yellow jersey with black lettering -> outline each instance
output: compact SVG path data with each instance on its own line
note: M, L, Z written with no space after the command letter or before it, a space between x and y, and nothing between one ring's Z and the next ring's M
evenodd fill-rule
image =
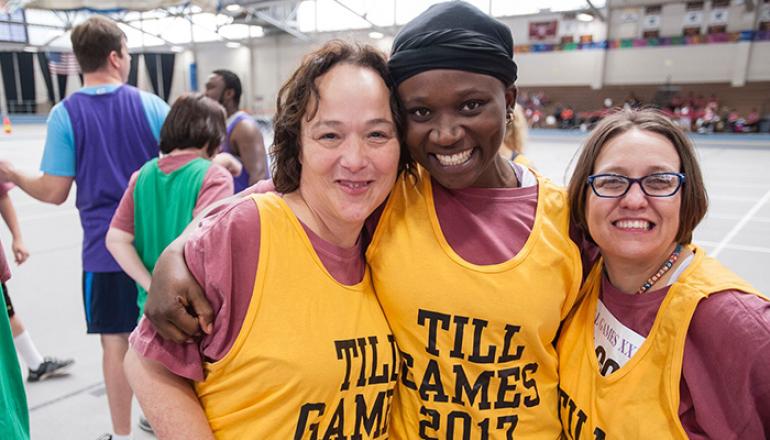
M714 293L731 290L762 296L758 291L696 246L691 246L695 258L670 288L659 309L649 335L625 365L605 376L601 375L594 345L594 321L601 287L603 260L597 261L583 288L585 294L572 316L566 321L558 342L560 386L560 410L565 436L573 440L630 439L688 439L678 415L680 400L679 394L685 342L692 316L699 302Z
M252 296L243 325L230 351L219 361L205 365L206 379L194 386L216 437L222 439L315 439L326 438L387 439L390 407L398 371L398 353L390 330L374 294L368 268L361 283L351 286L340 284L326 270L297 218L282 199L273 193L252 196L259 210L261 235L258 266Z
M403 361L392 412L391 437L395 439L554 439L559 437L557 357L553 343L560 325L576 300L582 273L578 247L569 239L569 217L565 192L538 176L538 199L533 229L522 249L511 259L500 264L478 265L466 261L453 251L442 232L435 209L430 177L423 169L419 169L419 182L406 175L400 177L385 208L367 254L372 270L375 290L401 350Z

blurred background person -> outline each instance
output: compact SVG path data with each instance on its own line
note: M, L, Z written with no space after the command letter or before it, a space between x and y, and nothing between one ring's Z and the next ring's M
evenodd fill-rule
M506 128L506 132L499 152L503 157L507 159L528 167L533 168L531 161L523 154L529 130L526 117L520 104L516 104L510 116Z

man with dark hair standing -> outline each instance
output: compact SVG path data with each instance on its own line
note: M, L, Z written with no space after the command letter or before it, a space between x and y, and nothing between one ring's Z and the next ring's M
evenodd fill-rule
M74 180L77 190L77 205L84 234L82 257L83 269L83 297L88 333L100 335L103 352L103 371L112 422L113 432L101 438L116 440L130 439L131 434L131 405L132 393L123 370L123 359L128 346L128 335L136 325L138 317L137 290L134 281L122 271L105 247L105 236L111 219L132 173L153 157L158 157L159 132L170 107L160 98L125 84L129 73L131 57L128 53L125 35L115 22L103 16L93 16L74 28L71 35L73 49L82 71L84 87L55 106L49 115L46 141L41 167L42 175L17 170L8 161L0 161L0 179L12 182L36 199L59 205L66 200Z
M231 71L223 69L214 71L209 77L205 86L205 95L217 101L225 108L227 115L227 130L224 142L222 146L222 152L231 154L243 164L243 172L238 176L234 177L234 189L236 193L240 191L262 179L267 178L269 174L267 157L262 133L253 118L245 112L238 110L242 91L241 81L237 75Z

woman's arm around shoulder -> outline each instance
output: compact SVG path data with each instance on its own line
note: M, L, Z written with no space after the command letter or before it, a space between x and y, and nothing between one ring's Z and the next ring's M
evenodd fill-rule
M190 272L185 261L185 246L189 238L203 226L205 219L215 217L232 205L240 203L244 197L254 194L275 191L271 180L263 180L235 195L215 202L205 208L191 223L179 237L166 248L157 261L145 310L145 314L163 338L179 343L188 342L202 333L211 334L214 317L213 311L200 286Z
M202 289L201 296L211 310L213 330L189 344L181 344L161 337L156 327L148 320L143 320L131 337L132 347L142 356L161 363L172 372L193 380L203 380L203 362L220 360L229 350L240 332L252 297L254 282L259 261L260 225L259 212L253 200L244 199L226 208L219 214L203 220L201 228L194 232L184 246L184 258L182 265L196 288ZM168 269L157 264L154 277ZM184 300L179 300L182 313L186 315ZM150 297L157 292L151 290ZM151 288L157 287L154 281Z

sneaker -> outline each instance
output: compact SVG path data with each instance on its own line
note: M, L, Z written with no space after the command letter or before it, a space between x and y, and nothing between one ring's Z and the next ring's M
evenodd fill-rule
M27 380L29 382L36 382L44 379L62 374L66 368L70 366L74 363L74 359L67 359L61 360L50 357L46 357L41 365L35 370L29 369Z
M95 439L98 440L112 440L112 435L108 433L106 433Z
M147 419L147 418L142 415L140 415L138 425L140 429L144 431L149 433L154 434L154 432L152 427Z

